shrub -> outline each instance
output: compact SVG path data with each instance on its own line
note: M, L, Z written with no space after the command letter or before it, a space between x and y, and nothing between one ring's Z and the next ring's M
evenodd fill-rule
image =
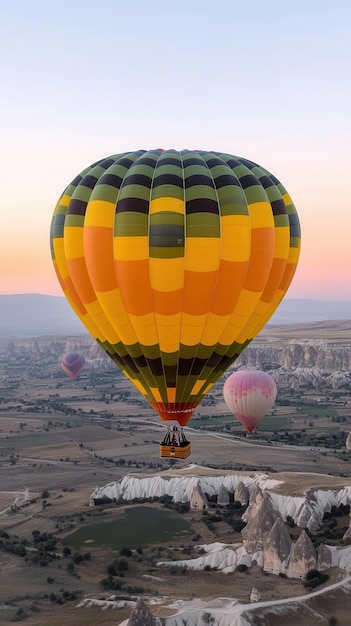
M14 616L11 621L14 622L20 621L26 618L27 616L26 612L25 611L22 607L20 607Z
M122 572L128 570L128 563L125 558L120 559L115 561L115 566L118 572Z
M75 564L78 564L83 560L83 556L79 553L75 553L73 556L73 560Z
M245 522L242 520L233 520L232 524L233 530L235 530L237 532L241 532L242 529L246 526L246 522Z
M100 581L100 583L105 590L120 590L122 585L120 581L115 581L111 576Z
M123 547L122 549L121 547L119 554L122 556L130 557L132 556L132 552L129 548L125 547Z
M248 567L248 566L242 563L238 565L236 569L237 571L242 572L247 571Z
M107 572L109 576L115 576L117 575L117 571L115 565L113 564L109 564L107 568Z
M318 578L318 579L320 578L320 574L319 570L315 569L308 571L305 577L306 581L313 580L311 579Z
M202 615L202 619L204 623L205 624L213 624L214 622L214 617L209 613L205 613Z

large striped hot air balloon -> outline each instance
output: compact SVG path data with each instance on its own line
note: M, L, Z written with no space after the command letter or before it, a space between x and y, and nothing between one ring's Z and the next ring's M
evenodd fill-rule
M202 398L267 322L286 293L295 271L300 250L300 228L295 206L282 184L264 168L244 158L216 152L160 150L143 150L109 156L88 167L69 184L58 201L52 221L51 244L54 266L65 295L82 322L101 346L165 421L176 420L180 426L186 425Z
M277 393L277 388L274 379L268 374L259 370L241 370L230 375L225 382L223 389L223 393L226 404L229 409L241 423L250 434L263 418L271 409L275 401Z

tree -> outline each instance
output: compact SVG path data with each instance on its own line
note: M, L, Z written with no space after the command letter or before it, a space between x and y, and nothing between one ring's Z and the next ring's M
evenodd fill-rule
M43 491L41 495L41 498L46 499L49 497L50 497L49 491L47 489L43 490Z
M75 553L73 557L73 560L75 564L76 564L80 563L83 559L83 556L79 553Z
M117 575L117 571L115 565L113 564L109 564L107 568L107 572L109 576L115 576Z
M70 555L71 555L71 550L69 546L64 546L63 551L63 555L66 557Z
M123 556L130 557L132 556L132 552L129 548L125 547L124 547L120 549L120 555Z
M128 570L128 563L125 558L123 558L116 561L115 562L115 566L118 572L122 572Z

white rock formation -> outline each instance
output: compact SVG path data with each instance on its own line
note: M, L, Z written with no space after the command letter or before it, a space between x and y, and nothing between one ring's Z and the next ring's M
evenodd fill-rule
M235 502L239 502L243 506L247 505L249 501L249 492L245 484L241 481L240 481L237 486L234 493L234 500Z
M221 485L218 493L217 504L220 506L228 506L228 505L230 501L230 495L228 491L224 486L225 485Z
M257 496L253 504L250 505L250 513L246 527L241 532L244 541L244 545L249 553L257 552L263 549L263 544L275 521L280 515L274 510L269 493L264 493L263 497Z
M261 488L257 485L254 485L254 486L250 492L249 500L249 504L253 503L256 499L257 496L262 496L262 492Z
M191 570L202 570L207 567L217 570L224 574L233 573L239 565L243 564L249 567L256 563L260 567L264 567L263 552L260 552L248 554L244 546L240 544L225 544L217 542L216 543L198 546L197 549L204 551L204 554L194 559L181 560L177 561L158 562L156 566L163 567L171 567L178 566L182 568L187 568ZM348 572L350 571L351 555L351 546L343 547L329 546L320 544L317 551L318 555L317 566L319 570L329 569L331 567L337 567ZM312 547L312 559L308 560L300 558L301 554L297 554L299 549L295 548L295 555L293 549L296 544L292 544L291 554L295 560L287 574L293 577L304 577L307 572L316 568L316 552L313 552L313 544Z
M280 518L277 518L267 536L263 545L263 550L264 570L273 574L286 573L288 566L292 542L287 528Z
M317 517L317 515L313 507L313 503L307 495L307 499L302 501L300 505L297 508L294 515L294 520L297 526L304 528L307 528L311 530L318 530L320 527Z
M317 569L321 571L328 569L333 566L332 565L332 553L329 546L328 546L324 544L320 544L317 549Z
M154 618L147 606L145 602L142 598L138 598L136 605L131 614L127 623L127 626L157 626L160 622Z
M250 602L259 602L261 599L261 595L255 587L253 587L250 596Z
M207 505L206 493L209 497L216 496L219 502L226 502L229 493L234 493L234 498L244 503L249 494L249 504L241 519L248 524L241 534L246 541L248 551L262 550L263 542L278 516L285 521L289 515L299 527L317 531L321 523L324 513L341 504L351 504L351 484L338 490L328 489L310 489L305 495L293 496L273 491L279 486L281 492L283 481L273 479L262 473L237 474L231 473L211 475L198 474L199 466L193 474L191 465L185 474L173 470L152 476L146 476L129 474L123 477L120 481L108 484L103 487L95 489L89 500L89 504L93 504L96 500L107 498L111 501L116 500L132 500L138 498L160 497L164 495L170 495L174 502L191 502L191 505L201 509ZM350 537L351 530L346 532L345 538Z
M245 475L241 474L209 475L192 475L189 471L188 475L177 474L173 472L166 472L155 476L144 476L129 474L117 482L112 482L95 490L91 496L92 500L107 497L112 501L121 499L128 501L138 498L159 497L166 495L172 496L174 502L189 502L191 493L198 484L202 487L203 492L210 496L217 495L222 484L230 492L234 492L239 482L244 482L251 494L255 486L265 489L271 489L283 482L273 479L262 473L258 473Z
M194 487L193 491L190 496L190 508L193 509L198 509L202 510L208 508L208 500L200 484L199 484Z
M313 512L311 516L306 525L306 527L310 530L314 531L320 529L320 524L315 513Z
M347 450L351 450L351 431L350 431L347 436L345 444L347 449Z
M299 526L306 527L310 522L313 526L317 520L318 523L322 521L325 512L330 511L332 507L351 503L351 485L338 490L324 489L317 489L313 491L308 491L305 496L287 496L270 491L270 496L275 510L279 511L284 521L288 515L293 518L294 522ZM313 519L309 518L313 513Z
M334 389L349 387L351 386L351 371L337 371L332 374L325 379L328 384Z
M346 531L343 536L343 539L351 539L351 513L350 511L349 518L350 518L349 525L348 529Z
M328 546L330 551L332 555L332 565L349 572L351 571L351 545L343 548L332 546Z
M215 542L216 543L197 546L197 550L203 550L205 554L201 554L198 558L173 561L161 561L156 564L160 567L174 567L175 565L181 568L186 568L190 570L201 570L207 567L218 570L225 574L231 573L235 571L239 565L245 565L249 568L255 561L259 566L263 566L263 555L261 551L248 554L246 548L240 544L226 544Z
M304 578L307 572L317 568L317 556L316 551L310 539L305 530L303 530L296 542L293 543L291 548L289 565L287 572L288 577L299 578Z
M244 512L242 516L242 520L246 522L250 519L252 509L253 510L255 511L258 505L263 499L263 493L260 488L256 486L250 495L249 500L249 505L245 512Z

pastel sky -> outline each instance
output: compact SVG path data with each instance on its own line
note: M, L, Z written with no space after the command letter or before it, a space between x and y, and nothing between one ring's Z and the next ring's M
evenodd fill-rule
M0 76L2 85L0 103L1 160L0 231L0 293L35 293L63 295L53 269L49 249L49 227L56 201L67 184L90 163L114 153L142 148L211 149L245 157L269 169L287 188L297 207L302 227L302 250L298 268L287 297L300 298L351 300L351 114L351 2L347 0L274 0L242 2L235 0L177 0L137 0L126 2L119 0L0 0Z

